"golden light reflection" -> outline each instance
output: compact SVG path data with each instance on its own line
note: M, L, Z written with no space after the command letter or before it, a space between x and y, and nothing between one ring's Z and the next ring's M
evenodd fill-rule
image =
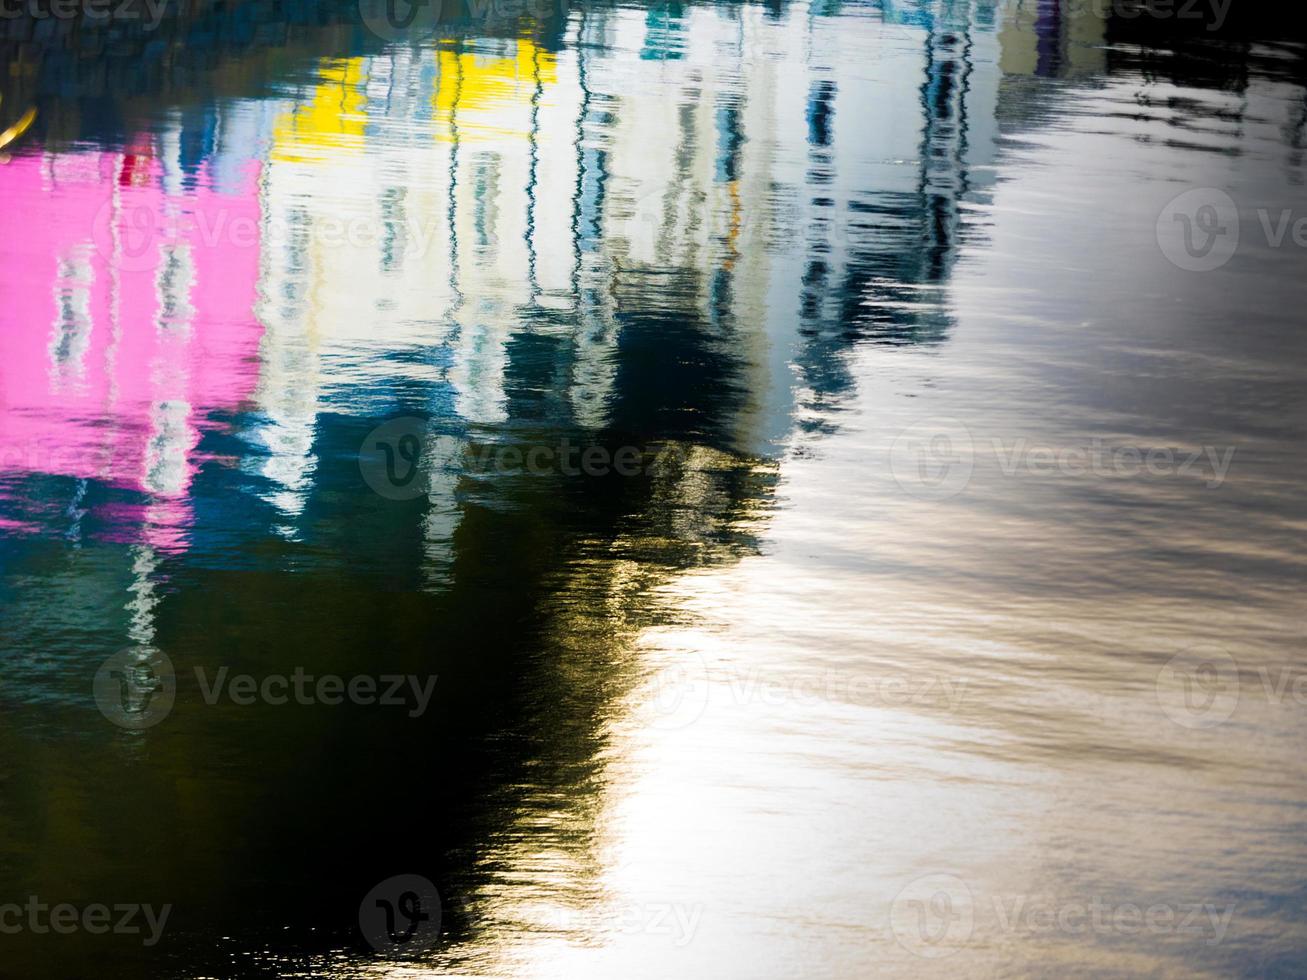
M37 109L33 106L24 112L17 121L0 133L0 151L23 135L31 127L37 116ZM4 156L1 152L0 157Z

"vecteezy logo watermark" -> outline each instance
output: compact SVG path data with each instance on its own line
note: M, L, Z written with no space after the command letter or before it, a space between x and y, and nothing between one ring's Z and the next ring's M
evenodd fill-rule
M1226 721L1233 715L1239 700L1240 682L1238 665L1229 653L1217 647L1197 647L1178 654L1171 658L1159 673L1156 682L1156 694L1162 709L1173 722L1186 728L1199 729L1214 727Z
M146 30L155 30L161 22L167 0L0 0L0 20L27 18L38 21L49 19L66 21L83 20L90 22L112 21L117 22L144 21Z
M675 731L691 725L701 717L708 703L710 688L706 664L698 653L690 650L675 651L675 659L662 665L649 676L640 693L640 700L644 708L639 713L640 720L649 728L662 731Z
M224 699L235 706L262 704L281 707L293 701L300 706L354 704L405 708L410 718L420 718L428 708L438 679L436 675L421 676L401 674L360 675L312 674L297 666L291 674L272 673L259 677L249 674L231 674L228 666L221 666L212 675L199 665L193 669L203 702L211 707ZM176 701L177 679L170 658L154 648L130 648L107 659L98 669L93 686L98 709L114 724L134 731L155 726L170 714Z
M751 668L742 675L729 678L722 686L734 704L776 707L791 704L813 704L821 702L891 707L938 707L951 712L956 711L965 699L967 683L966 679L931 675L890 674L882 676L871 672L862 672L855 676L846 671L791 676L769 676Z
M1196 188L1180 194L1167 205L1159 216L1156 228L1157 241L1165 257L1180 269L1196 272L1211 272L1230 262L1244 238L1239 207L1227 192L1214 188ZM1289 209L1280 209L1277 213L1267 208L1256 208L1257 230L1266 247L1277 250L1291 244L1299 249L1307 250L1307 215L1300 215Z
M1056 477L1087 478L1182 477L1202 479L1210 490L1224 485L1238 448L1234 447L1201 446L1197 447L1141 446L1110 444L1099 436L1078 444L1040 445L1027 439L975 438L963 423L950 418L911 425L895 438L889 449L889 470L899 487L912 496L927 500L944 500L961 494L970 484L980 462L995 462L1002 477Z
M891 930L902 947L923 958L943 958L956 953L971 937L974 927L974 902L971 890L962 878L949 874L932 874L915 879L902 889L893 900L890 911Z
M1086 900L1053 898L1045 895L992 894L980 902L966 882L954 874L930 874L911 881L896 896L890 906L890 927L901 947L922 958L943 958L957 953L971 943L990 943L996 936L1026 934L1185 936L1209 946L1221 943L1228 930L1236 905L1205 902L1156 903L1112 902L1097 894Z
M103 662L96 673L93 684L94 698L101 713L113 724L129 730L142 730L156 725L172 711L176 692L176 679L171 660L160 651L149 647L135 647L121 650Z
M359 906L359 924L362 935L376 952L395 958L409 957L430 949L436 943L441 929L442 907L438 890L428 879L416 874L403 874L386 879L371 889Z
M1180 269L1196 272L1209 272L1224 266L1234 254L1240 241L1240 221L1238 206L1227 193L1215 188L1195 188L1181 194L1169 202L1157 219L1156 228L1157 241L1165 257Z
M646 903L623 903L613 906L592 905L581 908L559 906L546 909L541 915L542 925L556 933L576 933L591 937L605 933L628 935L642 934L669 938L673 946L684 947L693 940L703 909L701 904L650 902Z
M752 667L738 672L720 666L710 675L704 660L694 649L660 649L664 656L630 695L631 717L640 728L673 732L699 721L711 702L718 708L773 709L804 708L821 703L876 706L884 709L923 708L956 712L965 700L967 684L966 679L929 675L863 673L857 676L837 671L803 674L769 673Z
M543 18L553 13L566 14L569 0L455 0L446 7L445 0L357 0L360 18L364 26L380 39L387 42L420 41L432 34L442 21L473 21L481 23L505 22L524 17Z
M390 420L368 432L359 451L359 468L364 481L379 495L392 500L411 500L428 493L430 463L438 457L449 458L461 450L461 444L452 437L433 434L427 421L419 417L407 416ZM427 469L423 467L424 457L427 461Z
M899 433L889 448L889 465L892 476L901 489L915 497L928 500L943 500L951 498L962 492L970 481L974 466L974 443L967 427L957 419L941 418L911 426Z
M1307 669L1296 665L1280 666L1261 665L1247 672L1249 678L1256 673L1257 683L1252 683L1233 656L1219 646L1203 645L1186 650L1172 657L1159 672L1156 681L1156 692L1159 703L1168 717L1178 725L1191 729L1213 728L1229 720L1242 700L1255 698L1277 708L1288 703L1297 707L1307 706Z
M456 436L431 432L431 423L421 417L405 416L389 420L369 432L359 448L359 469L365 483L378 494L390 500L410 500L428 494L433 473L463 472L472 475L492 473L505 476L514 474L606 477L612 475L627 477L671 472L682 453L675 444L645 447L626 445L614 449L604 445L575 443L568 437L561 437L556 443L523 445L485 444L475 448Z
M1022 437L1010 442L999 439L990 439L989 448L998 461L1000 471L1006 478L1024 474L1036 477L1061 475L1075 477L1090 476L1103 478L1149 476L1160 477L1177 476L1202 478L1208 489L1216 489L1223 485L1236 454L1236 447L1204 446L1184 449L1162 446L1139 447L1107 444L1105 440L1095 437L1087 445L1051 446L1034 445Z
M423 39L434 31L441 18L441 0L359 0L358 7L361 19L365 27L383 41L392 42L408 39L415 41Z
M70 903L48 904L40 901L37 896L29 896L25 904L12 903L0 904L0 934L13 935L21 933L69 935L81 931L89 934L144 935L142 946L153 947L158 943L172 909L171 904L164 904L156 911L151 904L129 903L108 905L94 902L80 907ZM148 932L143 933L141 919Z
M167 252L183 247L230 252L295 243L297 247L326 250L348 249L367 250L386 243L419 260L428 253L445 232L444 220L411 215L403 220L390 219L378 214L291 219L286 216L257 216L223 207L166 210L154 203L107 202L102 204L93 221L91 235L96 249L108 265L125 272L152 271L163 265Z
M1210 947L1223 941L1235 909L1234 903L1221 906L1208 902L1155 903L1145 906L1135 902L1113 903L1096 896L1087 901L1055 901L1045 896L995 895L991 897L997 925L1002 932L1034 934L1058 932L1069 935L1175 935L1192 937Z
M1226 21L1233 0L1058 0L1058 15L1069 23L1087 15L1098 20L1116 18L1127 21L1140 19L1202 22L1209 32L1219 31ZM1032 17L1041 15L1044 8L1038 5L1025 6L1022 0L1005 0L1004 6L1017 9L1013 13L1020 14L1024 5Z
M106 446L92 448L67 446L45 439L37 438L29 440L6 442L0 439L0 472L26 471L40 473L61 473L78 472L85 469L102 470L114 463L114 452Z

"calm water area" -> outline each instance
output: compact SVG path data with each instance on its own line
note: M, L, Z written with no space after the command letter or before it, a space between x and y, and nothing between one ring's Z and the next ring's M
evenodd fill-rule
M1059 0L711 3L425 4L397 21L393 3L197 2L106 25L27 17L0 20L0 130L36 110L0 166L0 906L2 977L561 977L1302 976L1307 969L1307 502L1307 275L1307 44L1271 15L1204 3L1190 19ZM145 905L137 931L31 928L30 896L48 905ZM391 950L367 922L399 909L422 942Z

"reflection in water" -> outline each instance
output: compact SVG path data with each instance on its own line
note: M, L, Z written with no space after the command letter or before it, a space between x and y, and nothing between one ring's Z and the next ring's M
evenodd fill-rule
M1300 189L1305 114L1300 51L1267 47L1257 26L1163 50L1140 29L1056 2L607 6L485 22L456 19L429 36L383 45L345 4L281 8L253 0L170 12L157 30L87 31L76 44L10 32L1 109L40 108L0 173L0 268L10 300L0 311L0 593L6 678L0 727L0 882L15 895L175 906L157 949L117 937L16 938L14 968L99 962L110 975L405 974L370 955L357 932L358 901L384 877L417 872L439 883L446 907L434 967L490 975L830 975L1038 969L1130 973L1300 965L1297 718L1278 703L1242 701L1231 740L1171 723L1154 680L1171 653L1206 642L1233 650L1251 682L1300 641L1297 471L1302 412L1287 283L1242 260L1212 278L1180 279L1158 250L1153 220L1183 182L1227 186L1256 208ZM418 716L377 706L206 704L195 670L239 674L438 674L432 710ZM1070 451L1096 442L1122 447L1238 448L1228 480L1093 478L1012 463L1020 445ZM98 664L120 648L165 650L177 669L177 707L145 732L114 731L85 696ZM1041 930L1012 908L1055 909L1100 895L1111 903L1237 905L1221 936ZM358 453L378 424L412 417L426 443L420 492L399 501L370 490ZM947 447L969 466L967 486L918 494L895 461L898 434L938 418L965 420ZM639 450L637 476L498 466L506 453L561 446ZM923 875L946 875L919 913L966 911L972 933L905 932L901 889ZM1214 44L1242 46L1235 73L1185 67ZM1265 286L1238 339L1227 334L1236 294Z

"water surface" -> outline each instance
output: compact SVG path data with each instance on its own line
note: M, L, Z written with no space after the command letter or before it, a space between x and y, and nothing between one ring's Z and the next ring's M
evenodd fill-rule
M1247 15L1196 24L1113 17L1064 3L589 4L569 9L456 11L397 33L351 5L285 6L249 1L108 32L7 28L0 124L39 110L0 171L0 901L171 905L164 937L5 934L2 972L139 976L522 976L1297 975L1307 960L1304 926L1303 436L1303 246L1263 229L1306 216L1304 47ZM437 675L428 708L206 700L200 679L230 674ZM402 963L375 954L360 934L359 905L379 881L422 874L441 892L440 941ZM92 697L97 668L118 651L163 651L176 670L176 704L142 731L111 725ZM1214 190L1230 195L1241 239L1226 260L1193 235L1232 216ZM628 473L579 462L585 448L632 460ZM415 482L403 470L408 445L422 446Z

